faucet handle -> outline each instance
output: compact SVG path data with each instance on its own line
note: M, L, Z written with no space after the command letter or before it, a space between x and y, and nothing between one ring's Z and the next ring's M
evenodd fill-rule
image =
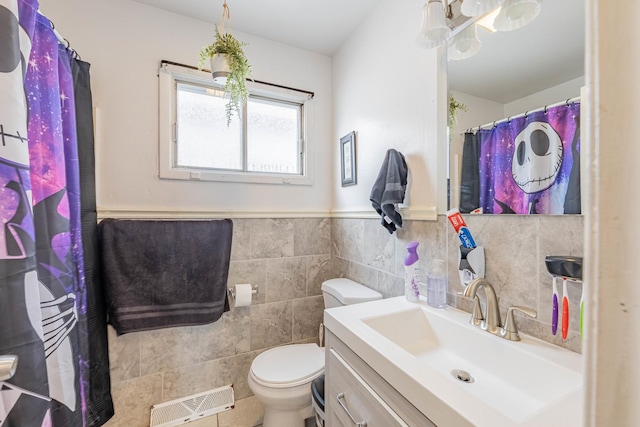
M533 309L521 306L512 306L507 309L505 325L501 331L501 335L505 338L509 340L515 341L519 341L520 337L517 328L513 314L514 311L519 311L533 318L537 318L537 312Z

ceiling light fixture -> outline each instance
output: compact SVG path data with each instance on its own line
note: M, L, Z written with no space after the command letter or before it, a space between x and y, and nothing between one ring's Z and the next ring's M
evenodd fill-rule
M476 23L479 26L492 33L499 31L494 27L494 22L496 17L502 9L500 6L493 11L477 20Z
M539 0L506 0L500 12L496 17L494 23L494 27L500 31L509 31L521 28L533 21L541 12L541 5Z
M473 17L480 16L494 9L502 4L506 0L463 0L461 7L461 13L466 16Z
M450 60L458 60L467 58L475 54L480 48L481 42L477 36L477 24L490 32L515 30L528 24L541 13L541 0L443 0L428 0L423 8L422 25L416 41L420 46L428 49L440 46L448 39L448 56Z
M481 42L478 38L477 33L477 26L474 22L454 37L450 39L448 47L448 60L461 60L469 58L479 52L481 46Z
M445 8L441 0L430 0L423 6L423 11L422 26L417 38L417 42L421 47L428 48L433 48L442 45L449 37L451 33L451 29L447 25L445 14Z

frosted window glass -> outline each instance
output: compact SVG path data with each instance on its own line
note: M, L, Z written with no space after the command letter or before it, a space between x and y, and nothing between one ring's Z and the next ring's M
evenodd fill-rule
M247 170L254 172L301 174L300 159L300 106L283 103L274 103L273 101L251 98L248 103L247 108Z
M176 162L178 167L207 168L239 170L243 170L241 128L239 119L235 116L227 128L225 108L226 102L222 91L182 83L178 83L177 88L177 145Z

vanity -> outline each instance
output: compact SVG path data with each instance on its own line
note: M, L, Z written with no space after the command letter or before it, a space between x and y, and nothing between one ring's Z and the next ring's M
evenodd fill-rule
M329 427L352 426L368 427L415 426L582 426L582 356L578 354L523 334L520 341L511 341L489 333L470 324L470 314L453 308L437 309L428 306L425 301L410 304L402 297L325 310L326 343L325 425Z
M412 425L429 427L435 425L409 401L405 398L390 384L342 341L329 331L326 338L325 397L332 401L325 400L325 426L396 427Z

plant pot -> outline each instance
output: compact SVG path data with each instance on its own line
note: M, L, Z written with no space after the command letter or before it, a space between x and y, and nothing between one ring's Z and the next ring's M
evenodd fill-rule
M225 85L228 76L230 72L230 69L227 57L225 54L216 54L211 57L210 61L211 65L211 70L214 82L221 85Z

